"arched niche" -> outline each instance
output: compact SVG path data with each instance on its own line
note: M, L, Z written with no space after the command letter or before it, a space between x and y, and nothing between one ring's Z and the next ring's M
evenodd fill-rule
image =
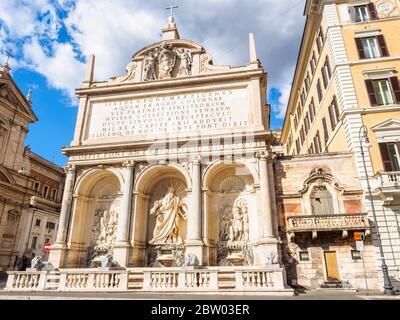
M236 161L232 163L226 163L218 161L206 170L203 178L204 202L204 236L205 240L208 245L208 265L220 265L226 254L226 244L238 243L242 244L249 243L256 238L257 232L256 227L256 223L250 223L257 220L257 214L255 180L258 182L258 176L253 173L252 168L248 166L245 162ZM235 225L235 220L242 230L243 234L239 236L233 231L238 229ZM235 218L235 214L239 216L239 218Z
M152 250L156 245L150 243L153 239L157 216L150 214L151 209L155 207L157 201L162 201L172 186L174 190L174 195L184 202L188 211L190 206L191 180L185 169L177 165L172 164L170 165L154 165L147 168L139 175L135 184L135 198L134 219L132 219L133 241L136 251L134 265L141 266L148 266L152 264ZM186 233L187 227L186 220L180 218L178 226L178 234L183 244L186 237ZM174 246L179 243L173 243Z
M307 179L305 180L303 188L300 192L302 196L303 211L308 215L339 214L343 212L342 193L343 195L344 190L335 179L332 175L322 168L317 168L312 171Z
M104 215L103 223L105 226L108 222L107 212L116 212L115 216L118 220L120 202L122 194L121 189L122 178L118 173L113 170L107 170L96 169L90 170L80 177L75 185L73 209L69 237L69 244L71 251L69 257L69 265L76 265L80 267L86 267L97 255L101 255L99 251L95 252L94 248L97 244L102 227L101 222Z

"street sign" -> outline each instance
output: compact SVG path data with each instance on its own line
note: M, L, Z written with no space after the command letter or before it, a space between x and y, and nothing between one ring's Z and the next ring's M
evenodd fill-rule
M364 240L365 236L364 238L364 233L362 232L354 232L354 240L359 241Z
M361 252L362 251L364 251L364 242L362 241L356 241L356 249Z
M44 251L45 250L46 251L50 251L51 249L51 245L52 244L48 243L46 244L45 245Z

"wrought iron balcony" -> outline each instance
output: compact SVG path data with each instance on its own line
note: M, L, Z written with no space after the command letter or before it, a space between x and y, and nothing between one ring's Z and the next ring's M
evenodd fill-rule
M318 231L343 231L343 237L347 237L347 231L352 230L369 230L370 228L369 221L366 213L361 214L341 214L319 215L296 216L288 217L287 231L294 236L295 233L302 232L313 232L313 237L316 237Z

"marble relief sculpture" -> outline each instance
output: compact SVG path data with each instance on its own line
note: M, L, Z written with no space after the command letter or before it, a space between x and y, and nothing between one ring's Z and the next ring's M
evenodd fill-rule
M186 220L187 206L179 197L175 195L176 189L172 186L170 186L167 193L163 199L155 202L149 214L156 216L156 224L153 231L153 239L148 243L155 245L169 243L182 243L182 240L179 234L179 228L181 219Z
M106 252L110 251L113 247L115 241L118 223L118 219L120 208L120 199L116 199L112 204L109 210L104 210L102 214L98 215L95 219L95 224L92 231L98 235L96 242L96 244L94 248L96 252Z
M238 198L234 203L233 207L231 211L224 210L220 217L220 241L227 241L232 242L243 241L247 241L249 238L249 225L247 203L245 199Z

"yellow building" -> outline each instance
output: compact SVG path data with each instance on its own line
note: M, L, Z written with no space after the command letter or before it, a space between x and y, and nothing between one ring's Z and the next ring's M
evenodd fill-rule
M358 174L365 193L365 210L369 212L372 222L371 203L367 191L367 175L371 185L386 262L393 280L398 280L400 276L400 187L396 184L400 179L400 85L399 81L400 63L400 2L395 0L357 1L341 1L307 0L305 10L307 18L282 133L281 139L286 155L297 156L325 153L353 152ZM369 143L363 138L361 127L366 126ZM365 154L365 170L361 149ZM380 260L378 244L376 250Z

